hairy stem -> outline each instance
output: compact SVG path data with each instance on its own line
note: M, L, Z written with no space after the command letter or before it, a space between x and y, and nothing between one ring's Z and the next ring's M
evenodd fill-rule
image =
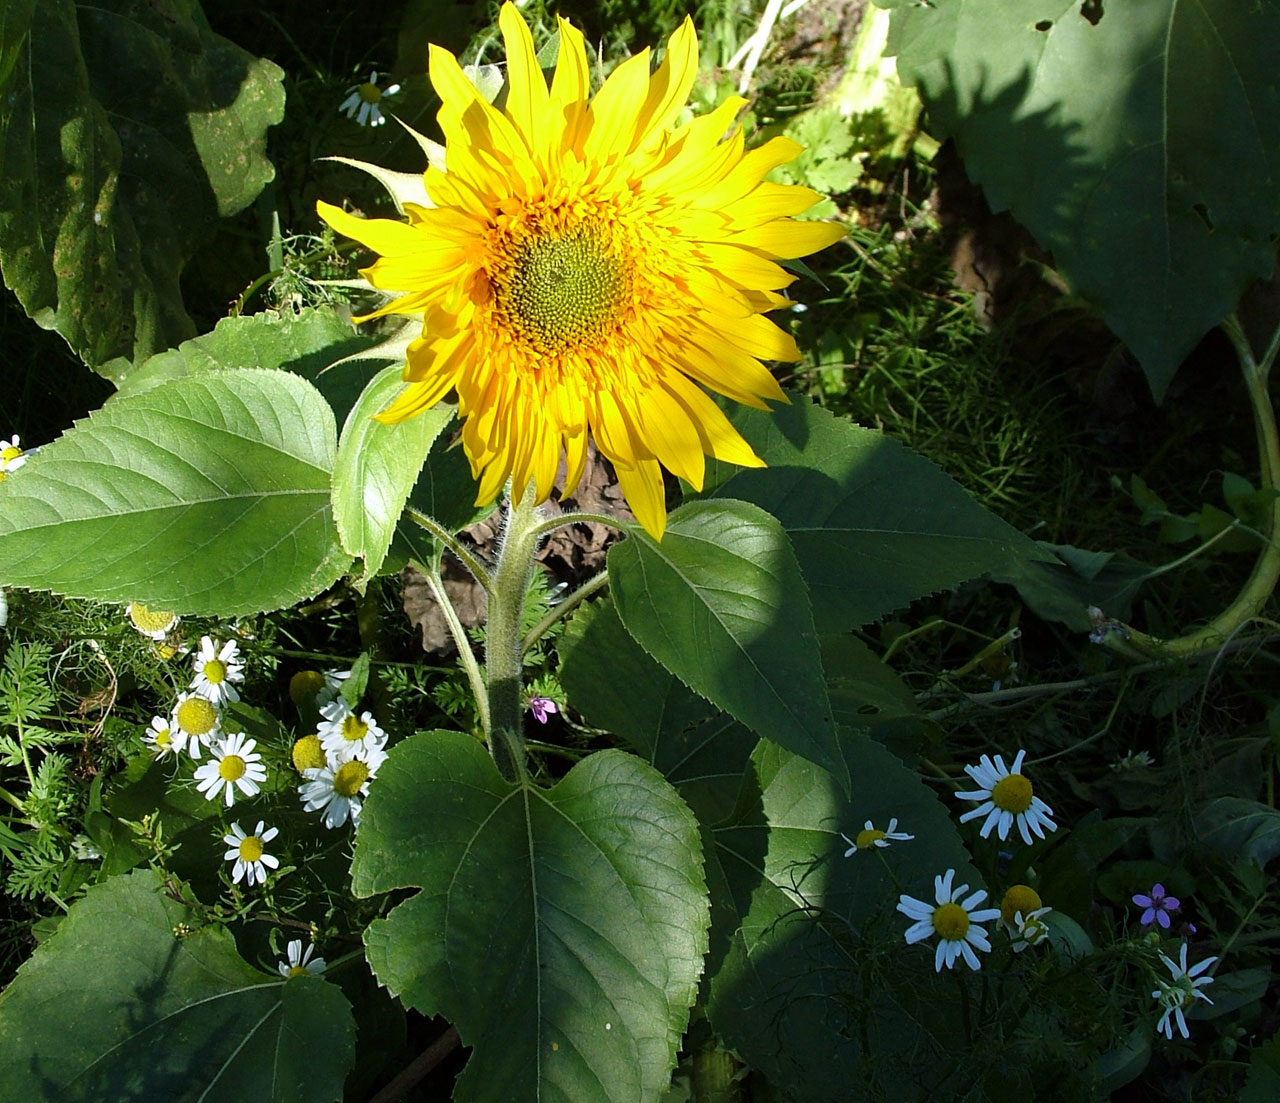
M405 505L404 514L437 539L461 562L481 586L488 590L491 584L490 572L477 556L452 534L432 518L414 507Z
M499 769L509 781L523 776L525 767L523 737L521 620L524 599L527 591L538 541L539 513L530 487L518 504L510 496L504 506L505 517L498 560L489 589L486 637L486 656L490 728L490 747Z

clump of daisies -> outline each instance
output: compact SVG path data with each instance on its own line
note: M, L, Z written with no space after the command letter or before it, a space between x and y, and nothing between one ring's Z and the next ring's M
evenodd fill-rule
M356 827L369 786L386 758L387 734L378 724L369 710L357 712L342 694L352 672L330 671L323 676L323 684L317 684L314 677L304 686L299 682L300 691L314 693L320 716L316 732L296 740L292 752L293 763L305 781L298 788L306 812L319 812L326 827L333 830L349 821Z

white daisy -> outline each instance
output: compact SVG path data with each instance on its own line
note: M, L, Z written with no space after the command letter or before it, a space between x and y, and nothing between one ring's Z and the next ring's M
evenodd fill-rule
M387 757L380 749L343 761L330 760L324 767L304 769L305 782L298 788L306 812L322 811L324 824L330 829L337 828L350 819L353 826L357 826L363 797L367 796L369 784Z
M1158 1001L1163 1010L1156 1029L1162 1031L1171 1041L1173 1034L1173 1018L1176 1018L1178 1028L1183 1038L1189 1038L1189 1032L1184 1013L1198 999L1213 1003L1201 989L1214 981L1213 977L1200 975L1218 960L1216 956L1208 958L1188 968L1187 958L1188 948L1185 942L1181 945L1179 961L1175 962L1161 952L1160 958L1171 971L1171 982L1157 981L1158 986L1151 996Z
M233 640L229 640L219 646L207 635L202 637L199 651L195 659L195 674L190 686L191 690L221 706L240 700L240 695L233 683L244 682L244 662L239 659L238 644Z
M8 441L0 440L0 480L1 482L9 472L19 469L26 464L26 454L20 445L20 438L16 434Z
M179 696L170 717L170 736L181 749L185 749L193 759L198 760L202 757L202 748L210 745L211 741L221 735L221 711L215 703L198 694L186 693Z
M339 110L362 126L376 127L385 123L385 118L382 114L379 105L383 98L394 95L400 90L399 84L393 84L383 89L378 89L378 71L372 71L368 81L348 88L348 97L339 105Z
M215 800L222 790L227 807L234 805L236 788L245 796L255 796L266 779L266 769L261 763L261 755L253 751L257 743L242 733L233 733L212 746L214 760L196 769L195 776L199 789L210 800Z
M186 736L180 736L175 739L169 719L161 716L154 716L145 735L146 741L154 751L157 759L171 754L175 756L185 748Z
M959 899L969 890L966 884L952 890L955 869L948 869L945 875L935 877L935 906L903 894L896 909L916 921L905 933L906 943L914 944L936 933L939 937L935 958L935 969L940 972L944 964L950 969L961 955L972 970L978 970L982 966L973 949L990 952L991 947L986 930L978 924L1000 917L999 909L972 910L988 896L984 890L977 890L966 899Z
M382 750L387 740L386 734L377 724L368 710L357 716L342 697L331 701L320 710L323 720L317 725L317 733L326 752L341 759L362 755L368 752Z
M1011 768L1006 767L1002 755L996 754L994 764L988 755L983 755L978 765L965 766L965 772L983 788L973 792L957 792L956 797L960 799L986 802L959 817L962 823L983 815L987 817L980 830L981 837L986 838L995 827L999 840L1005 841L1015 820L1025 844L1032 844L1032 831L1041 839L1045 839L1045 828L1055 832L1056 826L1052 820L1052 811L1046 803L1034 795L1032 784L1020 771L1026 752L1020 749Z
M1002 921L1010 935L1014 952L1020 952L1043 941L1049 935L1048 927L1043 921L1043 917L1051 912L1051 908L1045 906L1037 891L1028 885L1016 884L1009 888L1002 899L1000 911Z
M264 884L268 868L273 870L279 867L279 859L265 852L265 845L278 835L279 829L274 827L264 831L264 822L259 820L252 834L247 834L236 821L232 823L228 834L224 836L224 841L229 848L224 855L225 860L234 861L233 882L238 884L245 877L250 888L256 883Z
M140 602L131 602L126 605L126 614L132 625L139 633L157 641L163 641L167 635L180 622L180 617L171 611L152 610Z
M896 831L898 820L891 817L887 829L882 831L873 827L873 821L866 820L864 827L853 840L841 832L841 836L849 846L843 857L849 857L857 851L873 848L887 848L891 841L911 841L915 836Z
M320 975L325 971L326 963L322 957L312 957L315 947L309 944L304 954L301 940L291 940L288 944L286 950L288 960L278 962L278 972L285 978L303 974Z
M323 675L324 683L317 693L317 708L322 709L330 703L340 699L343 685L351 676L353 672L349 669L345 670L335 669L326 670Z

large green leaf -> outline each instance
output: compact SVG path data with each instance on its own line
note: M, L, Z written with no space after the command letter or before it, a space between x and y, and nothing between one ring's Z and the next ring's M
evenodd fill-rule
M349 1004L340 989L317 977L273 978L244 962L225 928L200 926L199 917L169 896L158 873L145 870L109 879L72 907L51 939L35 951L0 998L0 1074L7 1099L49 1103L201 1100L207 1103L318 1103L341 1100L344 1077L354 1062L354 1029Z
M954 980L935 974L932 945L906 946L902 936L910 921L896 912L899 888L920 899L933 900L933 876L954 867L958 883L979 884L948 812L929 789L884 748L866 738L849 735L842 742L852 780L851 795L844 795L828 774L803 759L763 742L754 755L754 776L732 817L715 828L707 860L713 917L708 1012L716 1032L748 1062L799 1101L847 1101L853 1083L867 1099L927 1099L921 1084L940 1085L946 1074L936 1057L963 1044ZM843 857L848 846L840 833L854 839L868 819L883 831L892 816L913 839Z
M119 395L132 395L173 379L233 368L268 367L291 371L313 382L334 408L336 421L343 422L372 374L369 365L348 358L368 351L375 340L352 329L351 323L329 308L310 308L297 312L269 312L221 319L212 332L182 343L178 348L161 352L116 374Z
M721 500L687 504L673 513L661 543L639 530L609 551L610 588L622 623L645 650L689 687L756 732L832 771L843 784L848 781L839 751L806 589L786 534L776 519L750 503Z
M274 173L265 155L265 131L284 116L283 72L270 61L257 59L211 31L196 0L99 0L95 4L42 0L37 4L7 4L3 15L0 132L0 266L5 280L37 323L60 332L85 361L97 367L115 358L137 359L191 336L195 329L184 308L178 282L184 265L219 218L246 208Z
M385 409L403 388L403 369L398 365L386 368L370 381L347 417L341 436L333 476L332 496L334 516L345 550L352 556L363 558L367 577L379 573L410 492L414 486L432 444L454 414L450 406L438 405L402 423L390 425L374 420L374 415Z
M936 0L928 5L896 3L889 46L904 81L917 86L928 108L930 132L954 138L970 177L982 185L994 210L1009 209L1054 256L1056 265L1136 354L1158 399L1196 341L1233 309L1246 285L1273 272L1280 233L1280 72L1275 64L1280 32L1278 0L1212 0L1098 4L1095 19L1084 18L1079 0Z
M556 645L562 663L559 676L571 704L590 724L616 734L670 781L704 824L715 824L731 811L758 736L696 694L652 659L625 630L611 602L597 600L575 614Z
M350 562L338 544L330 509L330 477L336 445L332 410L309 382L287 372L239 369L175 380L133 397L112 401L46 448L16 476L0 482L0 555L5 583L112 601L135 599L187 613L228 616L288 606L332 584Z
M709 463L705 493L752 502L776 516L788 533L813 600L815 624L820 632L842 632L871 622L917 598L995 570L1008 570L1018 563L1053 557L979 504L931 462L880 433L851 424L798 396L791 405L763 412L740 406L727 411L734 424L769 467L747 470L718 462Z
M693 814L657 772L631 754L612 750L589 756L549 790L503 780L482 746L471 735L432 731L395 746L362 813L351 876L357 896L414 887L422 890L367 928L368 959L380 981L412 1008L449 1017L473 1053L457 1085L458 1100L651 1100L666 1087L702 967L708 918L700 841Z

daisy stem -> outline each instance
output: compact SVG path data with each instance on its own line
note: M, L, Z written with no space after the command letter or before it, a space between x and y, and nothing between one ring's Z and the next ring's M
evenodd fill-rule
M521 645L522 652L526 652L559 620L570 612L585 599L608 583L608 572L606 568L590 579L549 610L547 614L525 635Z
M497 563L488 592L488 619L486 631L486 655L489 723L486 727L491 752L500 771L509 780L518 780L524 773L521 622L524 600L528 587L539 536L539 514L534 493L530 487L518 504L509 493L504 504L504 522Z
M468 679L476 704L483 731L488 739L490 727L488 697L485 688L485 682L466 632L437 572L419 561L411 560L411 564L423 575L444 617L459 654L459 660Z

